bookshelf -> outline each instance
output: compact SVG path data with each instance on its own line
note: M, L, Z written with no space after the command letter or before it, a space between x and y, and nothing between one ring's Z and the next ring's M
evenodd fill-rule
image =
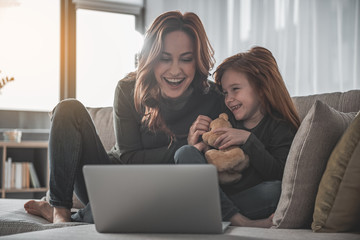
M1 156L0 175L1 198L5 198L10 195L13 199L19 196L30 193L34 194L39 193L44 193L48 190L49 174L48 147L48 141L34 141L12 142L8 142L0 141L0 152ZM38 182L36 185L36 178L37 175ZM10 157L12 161L8 161Z

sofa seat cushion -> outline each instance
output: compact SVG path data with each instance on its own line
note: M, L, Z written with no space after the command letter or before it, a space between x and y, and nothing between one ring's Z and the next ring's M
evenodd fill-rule
M66 223L61 223L55 224L51 223L44 219L44 218L26 213L23 207L24 203L28 201L23 199L0 199L0 236L10 235L11 234L22 233L26 232L43 230L55 228L60 228L80 225L84 225L85 223L72 222Z
M359 240L360 235L355 233L315 233L307 229L299 229L295 230L285 229L267 229L259 228L237 227L229 227L227 231L223 234L157 234L135 233L131 234L111 233L98 233L96 230L94 225L87 225L83 226L78 226L67 228L62 228L12 235L7 237L7 239L16 239L21 240L26 239L49 240L61 240L65 239L78 240L88 239L86 240L107 240L111 239L122 240L166 240L170 239L185 240L239 240L243 239L260 240L286 240L290 239L295 240L302 240L306 239L317 240Z

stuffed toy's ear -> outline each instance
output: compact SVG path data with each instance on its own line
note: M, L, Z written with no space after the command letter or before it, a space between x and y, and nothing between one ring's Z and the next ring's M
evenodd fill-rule
M221 113L219 116L219 118L221 118L227 121L228 121L228 115L225 113Z
M202 135L202 138L205 143L210 146L215 147L214 144L215 141L220 134L215 134L213 131L218 128L222 128L227 127L225 128L230 128L232 127L230 122L228 120L228 115L225 113L221 113L218 118L214 119L210 124L210 131Z

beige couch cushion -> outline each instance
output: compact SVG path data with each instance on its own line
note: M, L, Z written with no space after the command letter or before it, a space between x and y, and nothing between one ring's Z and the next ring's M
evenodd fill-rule
M342 113L317 100L304 119L294 138L285 166L282 184L282 191L277 209L274 214L273 223L275 228L299 228L310 227L318 185L325 168L330 155L337 142L355 115L355 113Z
M346 131L332 153L329 160L324 174L321 180L315 204L315 209L313 217L312 229L317 232L339 232L350 231L360 226L360 114L358 114Z
M316 94L307 96L303 96L291 97L298 111L301 120L303 120L306 115L316 100L319 100L333 108L341 112L358 112L360 109L360 90L352 90L345 92L336 92L330 93Z
M92 117L94 123L99 136L104 146L106 151L109 151L115 144L115 137L113 121L113 108L111 107L105 107L101 108L87 108L91 117Z

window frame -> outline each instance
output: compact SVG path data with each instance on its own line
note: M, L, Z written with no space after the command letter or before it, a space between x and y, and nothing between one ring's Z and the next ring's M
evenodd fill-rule
M69 98L76 98L76 9L86 9L90 10L103 11L126 14L130 14L135 16L135 29L141 33L144 33L145 19L145 10L143 6L145 4L138 5L134 5L119 1L118 2L102 0L103 1L79 0L61 0L60 27L61 31L60 50L60 101Z

